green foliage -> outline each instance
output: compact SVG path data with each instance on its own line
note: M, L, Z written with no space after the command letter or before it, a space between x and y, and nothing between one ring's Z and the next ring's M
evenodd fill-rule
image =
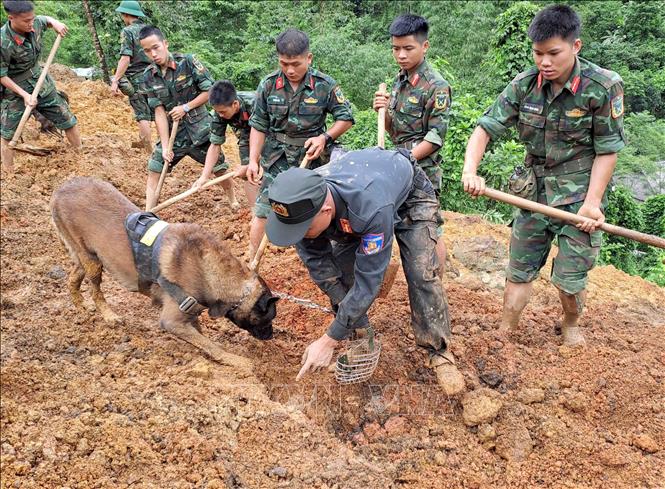
M526 69L532 64L531 49L531 42L528 37L527 32L528 26L540 7L530 2L517 2L500 14L493 34L492 45L492 56L490 65L494 68L494 72L501 88L518 74Z
M608 193L609 203L605 213L607 222L613 224L631 229L639 230L643 228L643 218L640 206L634 199L628 188L618 186ZM604 240L605 244L601 250L600 258L601 262L613 265L631 274L637 274L639 269L637 262L637 252L638 246L637 242L607 233Z

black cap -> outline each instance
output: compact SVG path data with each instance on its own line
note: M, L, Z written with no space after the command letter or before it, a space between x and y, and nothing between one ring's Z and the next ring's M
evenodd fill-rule
M269 198L271 209L266 225L266 233L271 243L280 246L290 246L302 240L316 215L322 207L327 195L327 186L323 177L316 172L303 168L291 168L276 177L269 189Z

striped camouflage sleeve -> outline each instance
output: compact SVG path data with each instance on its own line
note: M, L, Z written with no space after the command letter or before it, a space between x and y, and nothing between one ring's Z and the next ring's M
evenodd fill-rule
M609 154L619 152L626 144L626 139L623 126L624 106L624 95L622 82L618 82L611 87L603 95L598 101L597 107L592 111L593 123L593 135L594 149L597 154Z
M493 105L488 108L478 122L478 125L484 129L490 136L493 140L501 137L508 129L516 124L519 116L520 98L519 83L514 79L503 91L496 100Z

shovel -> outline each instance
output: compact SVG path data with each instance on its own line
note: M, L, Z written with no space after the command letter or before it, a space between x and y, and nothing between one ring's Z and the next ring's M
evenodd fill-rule
M483 195L492 199L512 205L529 211L543 214L549 217L577 224L588 222L591 219L575 214L506 193L490 188L485 188ZM600 229L608 233L623 237L665 250L665 239L657 236L651 235L626 228L606 223L600 224Z
M156 206L159 201L160 196L164 181L170 165L164 161L163 168L159 179L158 184L153 197L153 201L146 207L151 208ZM179 120L175 120L173 123L169 139L167 143L166 153L168 154L172 151L179 124Z
M234 177L235 175L232 171L223 175L208 181L197 188L192 188L173 197L168 199L160 204L149 209L149 211L155 213L162 210L167 207L190 196L210 187L217 184Z
M383 281L380 289L378 295L379 298L386 298L388 295L394 283L399 267L399 262L395 253L393 252L389 263L385 272ZM385 148L385 119L386 109L385 107L378 110L378 119L377 144L381 149ZM380 92L385 93L387 87L385 83L381 83L379 87ZM393 251L397 250L397 244L394 239L393 246Z
M62 35L57 35L46 62L39 77L31 96L31 100L36 102L49 70L58 48L62 40ZM26 106L16 131L12 139L9 143L9 147L13 149L17 146L20 137L29 118L34 107L32 106Z

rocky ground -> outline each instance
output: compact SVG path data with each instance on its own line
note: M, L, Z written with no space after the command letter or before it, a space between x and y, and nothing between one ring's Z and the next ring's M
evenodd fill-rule
M609 267L598 267L591 273L588 306L583 322L588 343L586 351L563 349L555 332L560 311L556 293L546 277L540 278L519 330L508 338L497 335L508 230L475 217L447 213L446 235L453 265L444 282L451 308L455 352L469 389L462 398L445 398L411 336L405 281L401 273L388 297L376 301L369 318L382 335L383 349L379 367L370 382L356 386L338 386L330 373L311 375L295 383L303 348L323 332L330 317L323 312L280 300L274 340L261 343L225 320L213 321L203 314L203 332L229 350L252 359L253 373L238 372L210 361L192 347L158 330L157 311L145 297L124 291L108 275L103 285L111 305L124 319L123 326L109 327L92 309L85 314L73 309L66 287L67 257L49 224L48 201L54 189L72 175L93 175L109 181L142 206L147 154L130 146L136 132L125 99L111 97L103 83L80 80L61 66L54 69L59 85L67 91L81 126L84 150L76 154L54 139L39 135L32 121L24 137L30 144L55 148L49 158L18 154L16 178L2 181L1 223L1 488L195 488L578 487L665 488L665 290ZM249 210L231 211L221 189L210 190L164 210L160 217L172 222L194 221L224 238L239 258L246 249ZM261 266L261 274L273 289L327 305L291 249L269 249ZM184 191L197 176L201 167L186 159L166 181L163 197ZM235 155L233 144L225 152Z

